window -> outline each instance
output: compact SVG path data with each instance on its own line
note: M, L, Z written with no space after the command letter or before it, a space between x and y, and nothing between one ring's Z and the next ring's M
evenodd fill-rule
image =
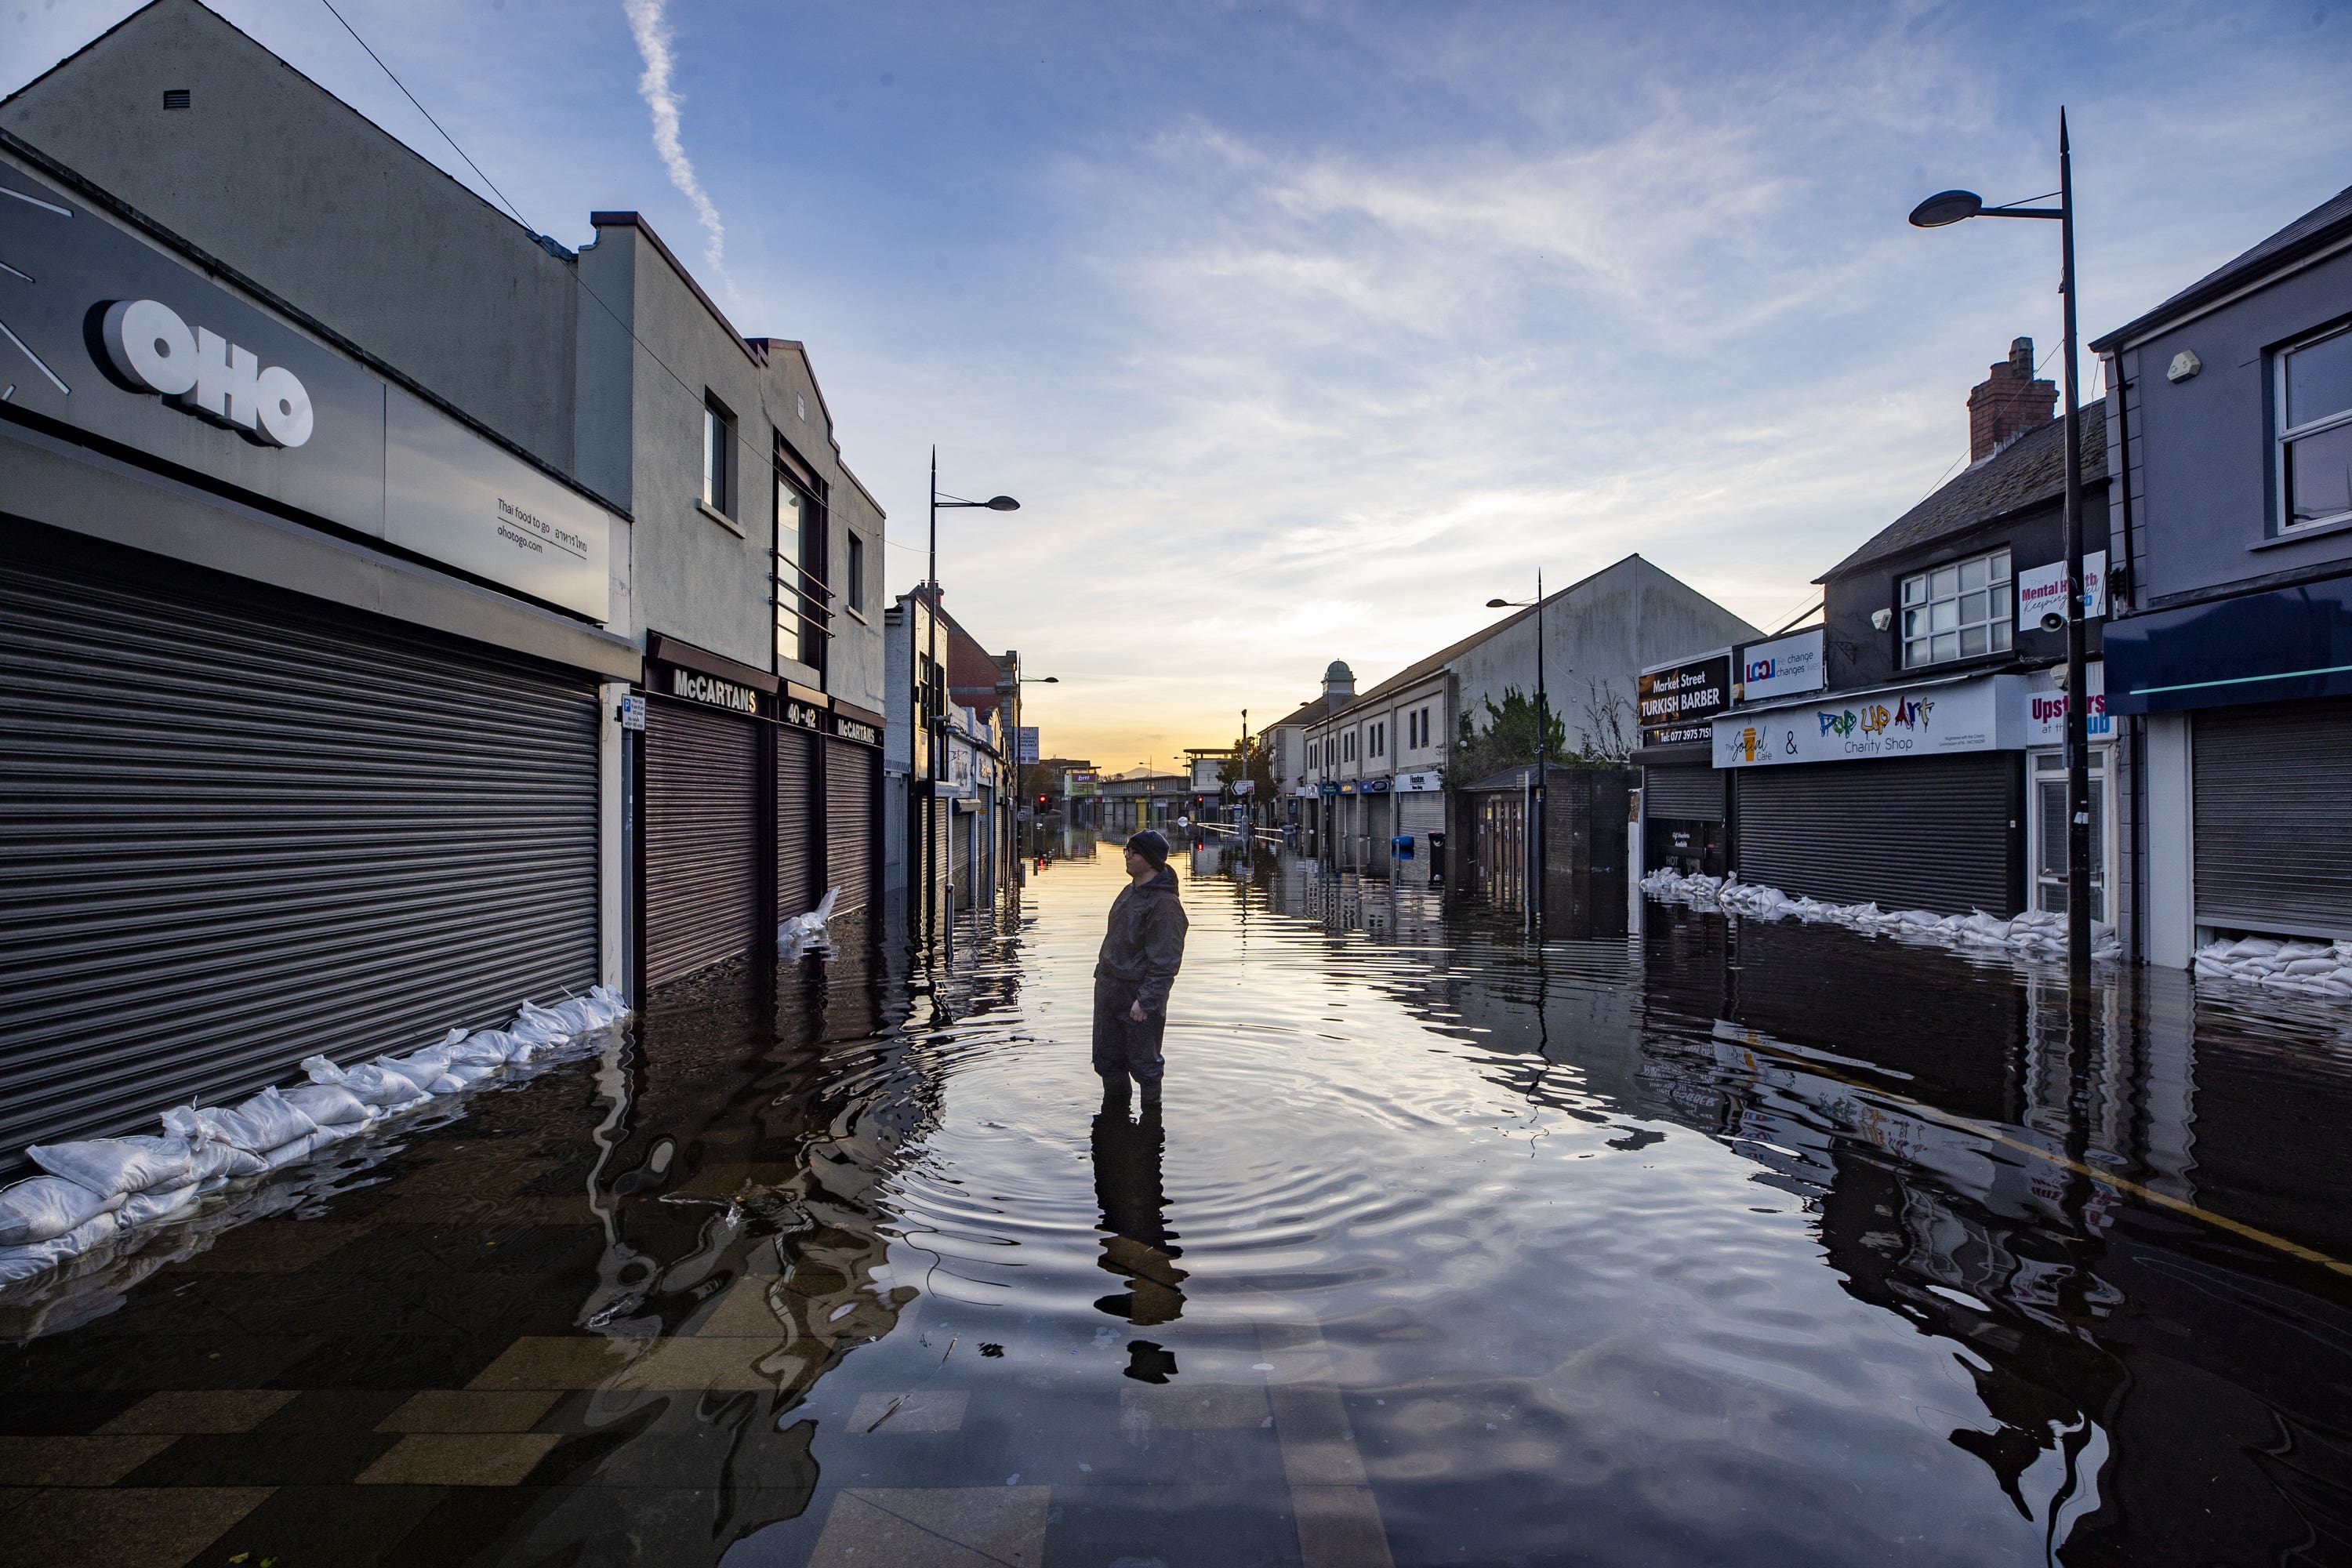
M826 510L819 499L783 470L781 457L774 477L776 521L773 568L777 658L782 662L795 662L814 668L822 680L826 669L833 597L828 586L825 555ZM853 573L862 567L862 542L852 537ZM859 577L853 575L853 592L863 592Z
M1319 766L1321 743L1318 740L1310 740L1307 744L1307 763L1309 766Z
M717 399L706 396L702 503L729 518L735 514L734 475L736 461L734 447L735 420Z
M849 608L862 613L866 606L864 589L865 563L865 546L861 536L852 532L847 534L846 595Z
M2066 782L2063 754L2060 752L2039 752L2032 753L2032 855L2036 908L2045 911L2064 914L2068 897ZM2107 748L2095 745L2089 749L2091 911L2094 921L2112 921L2107 897L2107 804L2105 774Z
M1911 667L2008 650L2011 647L2012 608L2010 555L2006 548L1984 556L1943 566L1904 579L1901 585L1904 666Z
M1343 739L1343 761L1353 761L1356 756L1356 733L1352 731L1346 733Z
M187 89L169 89L163 92L163 108L167 110L184 110L192 108L192 90Z
M2278 356L2276 396L2278 486L2284 506L2283 529L2290 530L2352 519L2352 329L2339 329L2331 334L2288 350Z

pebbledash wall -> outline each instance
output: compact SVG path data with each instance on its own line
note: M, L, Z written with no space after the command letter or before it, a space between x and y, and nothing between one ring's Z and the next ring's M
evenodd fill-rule
M621 979L621 736L611 700L640 668L609 567L630 551L628 515L289 304L26 142L0 136L0 259L8 267L0 361L0 701L10 742L0 752L0 1164L41 1139L134 1130L171 1102L230 1097L276 1080L314 1051L347 1061L456 1026L496 1023L518 1003Z
M801 343L739 333L652 228L627 211L591 215L593 242L576 253L500 212L194 0L156 0L2 105L0 121L351 338L365 351L632 518L607 559L609 627L641 649L624 751L628 835L607 847L632 868L603 916L633 982L659 982L761 946L777 913L797 913L838 877L845 915L875 897L881 683L882 513L842 461L829 412ZM724 494L705 494L706 410L728 415ZM696 700L694 673L755 692L753 712Z

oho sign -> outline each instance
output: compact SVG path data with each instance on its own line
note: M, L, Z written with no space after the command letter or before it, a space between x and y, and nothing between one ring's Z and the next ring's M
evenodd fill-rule
M239 429L269 445L290 448L303 446L313 433L314 415L310 395L298 376L283 366L261 366L256 354L205 327L192 330L177 312L158 300L120 300L107 307L100 333L111 368L133 384L162 395L189 412Z

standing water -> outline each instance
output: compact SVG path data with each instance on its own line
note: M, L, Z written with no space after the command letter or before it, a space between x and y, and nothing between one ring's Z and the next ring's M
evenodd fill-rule
M1116 856L1055 861L1003 916L965 921L954 967L893 951L715 972L662 993L601 1058L473 1097L443 1125L391 1129L257 1202L160 1233L146 1259L2 1299L0 1555L37 1563L1075 1564L2314 1563L2352 1561L2352 1276L2343 1130L2352 1123L2352 1033L2338 1014L2197 994L2179 975L2127 973L2078 1022L2051 975L1849 933L1653 907L1635 938L1543 943L1426 890L1201 851L1181 866L1192 934L1172 1001L1165 1111L1105 1104L1088 1062L1092 957L1118 876Z

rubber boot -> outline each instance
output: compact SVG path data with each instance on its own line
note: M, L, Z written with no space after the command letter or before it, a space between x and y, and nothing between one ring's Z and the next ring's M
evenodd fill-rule
M1103 1086L1102 1110L1107 1113L1125 1114L1129 1102L1129 1090L1128 1075L1123 1072L1099 1074Z
M1147 1113L1155 1113L1160 1110L1161 1103L1162 1080L1156 1079L1140 1082L1140 1101L1142 1110Z

